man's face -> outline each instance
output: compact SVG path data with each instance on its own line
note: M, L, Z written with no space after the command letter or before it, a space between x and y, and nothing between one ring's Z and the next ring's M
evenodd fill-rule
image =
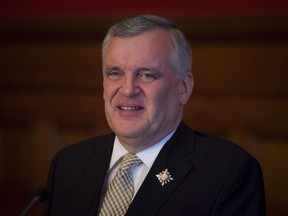
M111 128L116 134L124 147L131 146L139 151L159 141L175 129L178 125L182 118L183 106L187 101L191 92L187 93L184 86L183 81L177 80L170 65L170 56L172 44L167 32L163 30L157 29L136 36L125 38L114 37L110 42L103 60L103 67L104 79L103 83L104 91L103 95L105 103L105 110L107 121Z

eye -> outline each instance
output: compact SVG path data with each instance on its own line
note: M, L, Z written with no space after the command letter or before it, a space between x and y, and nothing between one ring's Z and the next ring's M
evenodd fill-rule
M123 73L121 71L115 70L107 70L109 71L105 72L107 78L113 80L118 80L122 77Z
M140 79L145 82L152 82L160 77L156 74L152 72L146 71L142 71L144 72L140 72L139 75Z

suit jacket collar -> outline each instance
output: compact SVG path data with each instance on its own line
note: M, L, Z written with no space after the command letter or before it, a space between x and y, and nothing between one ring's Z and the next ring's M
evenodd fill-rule
M194 151L194 135L191 130L183 123L181 123L176 131L169 141L165 145L160 152L155 161L143 183L130 206L126 214L127 216L131 215L139 215L139 212L145 212L145 215L155 215L159 211L161 207L172 195L192 169L193 167L191 163L189 158L194 155L190 154ZM171 182L162 186L156 176L158 174L166 169L168 169L173 179Z
M99 203L101 196L103 188L104 181L109 167L115 136L114 134L110 134L101 138L100 137L100 142L96 143L97 148L91 150L90 155L86 157L86 165L85 167L86 171L85 174L87 175L82 177L85 179L85 184L83 184L83 195L86 197L82 197L83 203L83 209L87 209L88 211L86 215L95 215L95 212L97 212L99 207ZM95 205L95 201L98 203Z

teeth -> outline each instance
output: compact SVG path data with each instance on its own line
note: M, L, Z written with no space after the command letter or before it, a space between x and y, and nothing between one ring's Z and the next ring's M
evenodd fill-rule
M121 109L127 111L139 110L142 108L136 107L120 107Z

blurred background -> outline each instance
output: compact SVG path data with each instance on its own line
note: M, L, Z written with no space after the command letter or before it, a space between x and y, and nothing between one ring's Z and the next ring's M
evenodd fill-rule
M170 0L115 0L105 1L91 0L71 1L2 0L0 4L0 195L1 215L19 215L33 196L35 190L46 183L48 169L51 158L58 150L79 140L109 132L104 115L102 97L101 55L100 50L102 40L109 26L120 19L139 14L152 13L174 19L190 41L193 51L193 71L195 78L195 89L185 111L184 121L196 130L205 131L230 140L240 145L257 158L262 165L265 181L267 208L267 216L288 215L288 54L288 2L284 0L217 0L196 1L180 0L176 1ZM44 205L38 205L30 215L40 215Z

